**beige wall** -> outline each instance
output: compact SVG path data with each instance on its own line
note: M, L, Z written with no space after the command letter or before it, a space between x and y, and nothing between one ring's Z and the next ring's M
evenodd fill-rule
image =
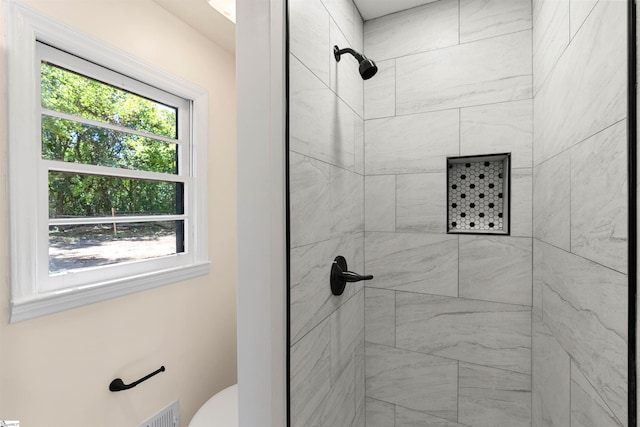
M236 381L236 214L235 75L234 57L149 0L24 0L25 4L90 35L126 51L149 63L207 89L210 97L209 116L209 251L212 267L209 276L9 326L8 229L6 166L0 167L0 285L0 419L19 419L25 427L64 425L68 427L135 426L176 399L180 400L181 425L185 426L198 408L209 396ZM132 390L118 393L108 392L108 384L114 377L121 377L128 383L162 365L167 371ZM0 65L0 129L6 129L6 63ZM4 130L0 135L0 164L7 162L7 139Z

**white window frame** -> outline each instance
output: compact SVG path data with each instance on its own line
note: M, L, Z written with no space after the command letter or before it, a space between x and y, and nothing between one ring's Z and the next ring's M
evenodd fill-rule
M204 89L149 65L130 55L56 22L14 0L8 0L5 12L7 33L9 154L8 159L9 182L11 314L12 323L182 281L208 273L207 186L208 94ZM50 276L48 270L48 231L49 227L47 187L49 166L59 171L61 165L41 158L40 54L56 56L54 50L38 48L38 41L128 77L121 82L108 81L116 86L131 89L128 85L136 81L183 99L190 103L190 115L185 115L190 125L190 135L179 135L183 176L167 175L168 180L184 182L185 252L167 257L68 272L57 277ZM75 172L86 167L68 163L69 171ZM52 62L61 65L65 55ZM114 171L103 171L113 176ZM97 171L101 167L89 166ZM148 175L139 171L141 177Z

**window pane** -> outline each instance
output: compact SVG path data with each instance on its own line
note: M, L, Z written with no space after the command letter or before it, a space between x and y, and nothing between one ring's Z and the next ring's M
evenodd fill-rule
M134 135L44 115L42 119L42 155L43 159L121 168L164 173L176 174L177 145Z
M89 217L114 215L118 216L135 215L155 215L180 214L184 213L182 197L184 184L171 182L153 181L125 178L58 172L49 172L49 218Z
M74 115L80 117L120 126L170 138L177 139L177 109L142 97L48 63L42 61L41 68L41 90L42 106L48 109Z
M150 259L175 254L183 251L183 237L184 221L171 221L167 222L158 222L115 224L49 226L49 272L53 274L76 269L103 266L112 264Z

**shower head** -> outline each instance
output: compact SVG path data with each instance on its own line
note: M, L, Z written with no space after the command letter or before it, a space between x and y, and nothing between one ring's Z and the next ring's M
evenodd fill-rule
M378 69L374 61L370 60L365 56L357 52L350 48L341 49L336 45L334 48L334 56L337 62L339 62L342 54L347 53L353 55L355 59L359 62L359 71L361 76L363 80L367 80L374 76L377 73Z

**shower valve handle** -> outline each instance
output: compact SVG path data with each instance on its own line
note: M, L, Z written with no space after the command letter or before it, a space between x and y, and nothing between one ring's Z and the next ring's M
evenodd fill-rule
M369 280L373 279L373 275L360 275L354 272L348 271L347 263L345 258L341 256L337 256L332 264L330 276L330 282L332 293L335 295L342 295L346 286L346 282L356 282L364 280Z
M345 281L346 282L357 282L365 280L369 280L373 279L373 275L360 275L356 273L348 271L344 271L340 273L339 274L339 278Z

